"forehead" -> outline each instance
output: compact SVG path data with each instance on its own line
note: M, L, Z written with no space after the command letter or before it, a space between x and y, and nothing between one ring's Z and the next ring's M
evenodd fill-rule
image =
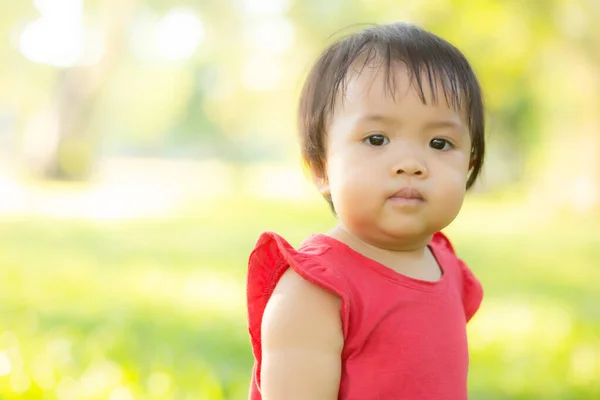
M396 63L387 68L381 65L367 65L359 67L355 66L351 68L338 96L335 114L343 115L369 113L392 113L413 112L417 109L433 116L457 117L464 121L465 112L452 105L446 92L442 81L437 75L433 75L431 79L421 70L420 82L403 63Z

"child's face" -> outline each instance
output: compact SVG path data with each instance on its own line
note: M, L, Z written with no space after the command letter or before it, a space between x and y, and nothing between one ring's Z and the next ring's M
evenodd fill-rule
M386 87L386 77L383 69L365 68L349 80L345 99L340 99L327 133L326 154L326 176L316 180L321 193L331 195L339 221L348 232L366 242L384 248L400 248L428 240L429 236L447 226L458 214L464 197L470 161L471 142L464 116L449 107L441 90L437 95L437 104L433 104L431 93L425 92L428 105L424 105L413 87L404 66L397 66L395 71L395 99ZM430 87L425 79L422 86Z

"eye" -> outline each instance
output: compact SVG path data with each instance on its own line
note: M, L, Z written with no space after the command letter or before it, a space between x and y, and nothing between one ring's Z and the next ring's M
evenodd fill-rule
M364 139L364 142L372 146L381 146L385 145L389 143L389 139L385 136L381 134L374 134Z
M430 140L430 147L437 150L446 150L450 149L454 147L452 143L445 139L437 138Z

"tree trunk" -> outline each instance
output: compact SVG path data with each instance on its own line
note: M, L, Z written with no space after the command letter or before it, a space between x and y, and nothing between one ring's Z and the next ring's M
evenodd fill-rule
M51 104L29 121L26 130L25 150L29 168L42 177L49 179L70 180L82 180L87 178L93 169L96 158L98 136L90 126L97 100L101 94L103 83L108 80L112 71L116 68L125 43L124 29L135 10L136 0L113 0L101 3L102 25L105 29L105 54L100 62L91 66L80 66L63 69L59 74Z

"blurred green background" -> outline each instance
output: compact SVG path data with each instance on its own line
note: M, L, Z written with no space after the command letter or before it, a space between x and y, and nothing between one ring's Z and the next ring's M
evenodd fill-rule
M472 399L600 399L600 54L600 0L437 0L433 1L287 0L170 1L160 0L31 0L0 3L0 262L0 399L245 399L252 362L245 317L245 271L247 258L261 230L275 230L297 245L309 234L328 231L335 219L302 173L294 131L297 96L311 62L331 40L361 24L404 20L418 23L458 45L471 61L483 84L488 112L488 159L483 178L467 199L463 212L448 231L457 249L482 281L487 292L481 310L469 325L471 352L470 394Z

